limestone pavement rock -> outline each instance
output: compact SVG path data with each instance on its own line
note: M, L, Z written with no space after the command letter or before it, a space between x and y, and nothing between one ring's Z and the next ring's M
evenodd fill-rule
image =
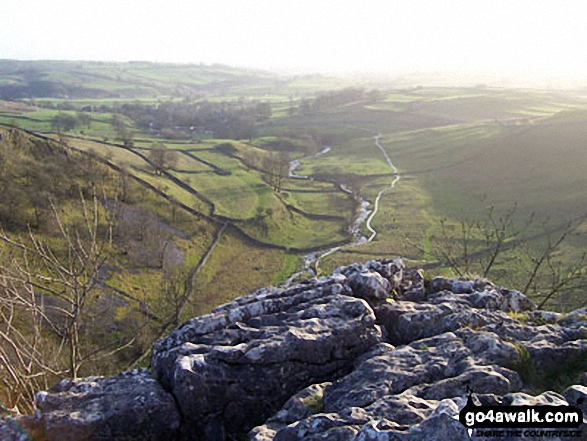
M380 260L339 268L333 275L278 287L264 288L214 309L210 314L189 320L154 345L150 370L123 374L110 378L97 377L61 383L38 396L38 415L28 417L27 424L40 434L36 439L93 439L230 440L241 439L247 434L254 441L325 440L357 441L378 440L469 440L468 432L458 420L458 413L466 404L468 391L472 390L477 405L541 404L576 405L585 409L587 388L577 384L560 395L550 392L531 394L524 373L531 368L543 374L555 373L566 363L587 358L587 310L579 310L565 316L536 309L522 293L498 287L485 280L466 281L437 278L427 283L419 270L405 268L400 260ZM0 434L14 432L16 419L5 418L0 425ZM525 321L515 320L524 314Z
M270 417L295 393L313 383L336 378L349 370L355 358L368 350L382 339L380 330L375 324L375 315L365 300L354 297L349 281L344 275L337 274L309 283L295 284L285 288L265 289L217 308L209 315L189 321L154 346L152 361L153 372L166 388L175 396L185 421L181 431L186 438L216 440L247 432ZM361 293L369 298L369 293L379 296L386 290L389 294L389 282L378 275L373 277L365 273L365 281L369 280Z
M292 423L291 418L271 419L267 424L254 429L249 435L253 441L310 440L327 439L360 441L367 440L469 440L468 433L458 420L458 412L465 406L468 389L475 391L477 404L494 405L524 404L531 405L542 404L565 405L580 402L586 389L576 386L566 392L568 400L550 391L536 397L520 392L525 386L523 380L515 370L524 362L520 348L525 348L537 369L548 371L561 363L562 358L586 357L587 349L581 314L571 314L575 319L567 321L567 327L557 324L543 325L542 320L521 324L507 313L527 311L529 318L535 306L522 293L499 288L486 281L468 281L435 279L427 292L417 291L419 274L412 272L416 277L416 283L404 280L397 295L404 300L406 292L411 292L409 297L420 301L381 302L372 306L388 343L379 343L367 353L357 358L352 372L326 386L322 395L323 403L321 411ZM285 407L277 415L288 411Z

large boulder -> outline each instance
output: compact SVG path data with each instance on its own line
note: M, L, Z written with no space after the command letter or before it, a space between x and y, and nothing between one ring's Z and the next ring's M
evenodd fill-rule
M216 440L248 431L274 414L292 395L311 384L336 378L349 371L355 359L381 340L381 335L372 310L364 300L354 297L347 278L340 273L331 277L281 288L263 289L215 309L211 314L187 322L155 345L152 360L153 373L175 397L184 419L183 435L191 439Z
M78 380L64 380L45 392L37 393L37 405L40 430L44 435L46 441L82 441L115 439L128 440L175 440L180 424L180 416L173 397L162 388L160 384L144 371L130 371L111 378L97 377L90 377Z
M376 265L375 262L368 262L367 265L357 263L349 266L338 268L334 274L341 274L345 276L350 287L353 293L356 297L362 298L370 302L377 302L389 298L392 289L392 285L386 276L393 279L394 274L391 269L391 265Z
M255 440L267 439L268 430L274 431L273 439L330 439L332 430L336 428L338 440L366 439L376 432L389 431L401 433L419 433L431 424L430 418L438 422L445 422L446 418L436 411L442 401L456 399L460 402L470 388L481 394L492 393L502 395L519 390L522 382L518 374L505 366L517 360L518 355L513 345L500 340L498 336L484 333L480 337L466 332L462 335L448 333L415 342L410 345L396 348L386 343L379 344L366 354L358 358L353 371L344 377L326 386L322 395L323 404L316 407L319 411L294 423L276 419L271 420L272 426L255 429L252 435ZM425 425L418 430L410 428L421 424ZM498 359L502 365L495 365L493 359ZM418 439L413 434L406 439ZM451 423L452 430L459 427Z
M435 278L431 281L429 290L423 292L421 276L418 272L406 272L407 278L402 284L405 288L398 293L401 301L393 303L382 303L374 306L375 315L385 331L386 340L394 344L407 344L417 340L466 327L479 328L487 325L513 321L507 313L532 312L536 306L522 293L498 287L483 279L468 281L457 279Z

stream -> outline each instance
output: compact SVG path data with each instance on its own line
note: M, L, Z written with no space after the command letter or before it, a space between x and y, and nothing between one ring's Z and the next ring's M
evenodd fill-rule
M313 180L313 178L309 176L295 174L295 169L300 165L302 160L314 159L331 151L333 149L329 146L325 146L322 150L312 155L306 156L299 159L294 160L290 161L289 166L288 177L295 179L304 179Z
M351 191L348 187L343 184L338 183L339 187L346 193L351 195L359 205L359 209L357 217L349 229L354 238L349 243L307 254L303 258L303 264L302 269L294 274L284 282L290 283L301 276L308 275L311 277L315 276L321 259L340 250L357 246L373 241L378 232L372 227L372 222L379 209L379 203L383 194L394 188L397 183L400 179L399 171L381 144L380 139L382 135L379 133L373 137L375 144L381 152L392 171L390 185L381 190L377 195L373 204L373 210L369 210L370 202L363 198L360 194ZM297 179L308 179L312 180L312 177L302 175L298 175L294 172L300 164L302 160L314 159L332 150L330 146L324 148L319 152L313 155L304 157L290 162L289 171L289 177ZM364 223L370 234L368 238L361 234L361 228ZM316 270L311 267L314 263Z

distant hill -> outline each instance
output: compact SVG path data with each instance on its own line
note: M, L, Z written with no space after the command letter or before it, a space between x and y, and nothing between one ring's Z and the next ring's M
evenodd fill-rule
M336 78L316 74L283 76L270 72L219 65L155 63L143 61L129 62L59 61L36 61L0 60L0 100L12 100L42 98L67 99L152 99L174 97L200 98L211 95L224 97L280 95L313 94L320 90L337 89L356 85L357 80L349 78Z
M0 60L0 99L46 98L140 98L162 96L195 95L212 92L224 91L240 88L259 87L262 83L266 86L279 79L276 74L217 65L187 65L140 62L117 63L113 62L63 61L32 61Z

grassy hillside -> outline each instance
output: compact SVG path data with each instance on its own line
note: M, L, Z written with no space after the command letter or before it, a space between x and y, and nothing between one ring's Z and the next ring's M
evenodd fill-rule
M33 390L46 387L60 377L73 375L69 346L74 340L79 346L74 357L79 375L113 372L142 361L142 357L154 341L171 326L196 314L205 313L228 296L241 295L272 282L286 268L291 268L291 258L284 250L257 245L237 231L228 229L218 220L208 219L197 212L199 199L179 188L173 191L158 182L161 178L146 169L131 152L120 148L78 139L55 141L14 128L0 128L0 188L5 196L0 202L0 278L3 282L0 292L0 311L4 336L13 336L24 350L32 344L30 337L43 346L41 357L46 366L37 373L37 364L20 366L18 355L8 348L3 359L17 371L22 383L13 384L14 378L1 377L0 399L9 406L29 406ZM31 303L19 297L31 286L39 297ZM79 317L75 340L69 333L73 316ZM30 314L42 307L42 322L35 322ZM21 390L30 375L34 375L34 388ZM96 231L88 236L96 220ZM49 250L48 261L44 260L45 250ZM79 294L83 300L73 301ZM97 197L94 211L93 196ZM203 265L206 256L210 263Z
M434 261L433 241L438 238L440 221L446 218L454 232L462 220L484 218L488 204L501 213L517 204L515 224L521 226L532 213L536 220L525 233L532 236L579 218L585 205L584 148L585 97L582 93L528 90L422 87L381 91L343 88L352 82L331 83L328 90L316 91L325 85L322 77L282 78L265 73L245 71L218 66L180 66L145 63L48 63L35 65L48 79L111 91L129 84L148 89L139 106L128 97L51 99L51 105L62 110L40 109L13 102L1 104L0 120L38 131L55 132L54 120L70 115L86 122L57 136L72 146L107 159L201 217L213 222L228 222L235 234L260 246L303 253L313 249L324 249L349 240L349 227L357 216L358 203L351 193L373 202L379 193L389 187L393 172L373 140L376 133L382 134L381 143L402 176L398 186L382 195L378 213L371 222L377 233L375 241L330 255L321 266L326 269L347 261L393 254ZM286 164L314 153L326 145L332 148L327 154L302 160L295 172L309 179L291 179L281 170L277 189L273 160ZM172 165L162 172L148 160L161 148L176 152ZM578 255L583 249L582 239L576 237L567 254ZM132 138L122 138L116 120L121 121ZM152 92L159 97L182 97L158 102L147 95ZM290 267L295 257L289 256L278 273ZM6 77L16 78L16 63ZM90 111L79 112L90 102ZM363 223L362 234L370 235ZM480 239L475 247L486 247ZM31 65L18 67L25 72Z
M396 160L402 172L417 179L431 195L436 208L447 216L467 212L472 213L483 205L481 200L485 199L502 208L518 202L520 210L526 214L534 213L541 218L558 223L583 214L587 205L587 195L583 190L587 185L587 178L584 172L587 168L587 150L585 125L587 113L583 110L565 112L527 125L508 126L481 123L455 125L440 129L431 129L406 133L385 138L387 149Z
M32 62L0 61L0 96L23 99L0 100L0 230L6 234L0 244L1 273L14 278L28 261L30 275L45 277L35 289L50 309L64 306L41 260L26 259L17 243L35 248L28 231L59 258L72 254L63 231L82 231L93 210L87 204L97 194L96 216L101 234L109 232L108 252L95 274L83 314L85 322L79 329L81 374L105 373L142 364L152 342L176 323L265 285L281 283L300 269L304 255L356 242L350 229L360 215L359 202L366 200L371 211L379 197L378 210L368 225L361 221L356 235L375 239L355 246L345 246L319 261L322 273L349 262L398 256L415 265L450 274L484 276L510 287L517 287L563 311L584 304L586 283L587 215L587 103L584 93L480 88L416 88L379 91L348 87L353 80L332 81L320 76L292 78L219 66L183 66L146 63ZM72 336L57 329L68 321L58 314L49 318L59 325L55 330L40 324L47 354L57 354L51 362L57 377L72 374L67 348ZM16 317L24 348L32 334L28 312L38 307L19 305ZM0 312L8 314L6 295L28 290L27 277L21 278L18 291L3 289ZM398 169L400 180L391 188L396 176L384 152ZM5 394L5 403L25 399L21 396ZM492 262L492 250L500 246L499 258ZM289 175L293 160L299 160L294 176ZM109 353L99 364L91 357ZM92 237L79 233L81 244ZM538 272L534 266L540 261L546 262ZM461 256L456 266L448 260Z

